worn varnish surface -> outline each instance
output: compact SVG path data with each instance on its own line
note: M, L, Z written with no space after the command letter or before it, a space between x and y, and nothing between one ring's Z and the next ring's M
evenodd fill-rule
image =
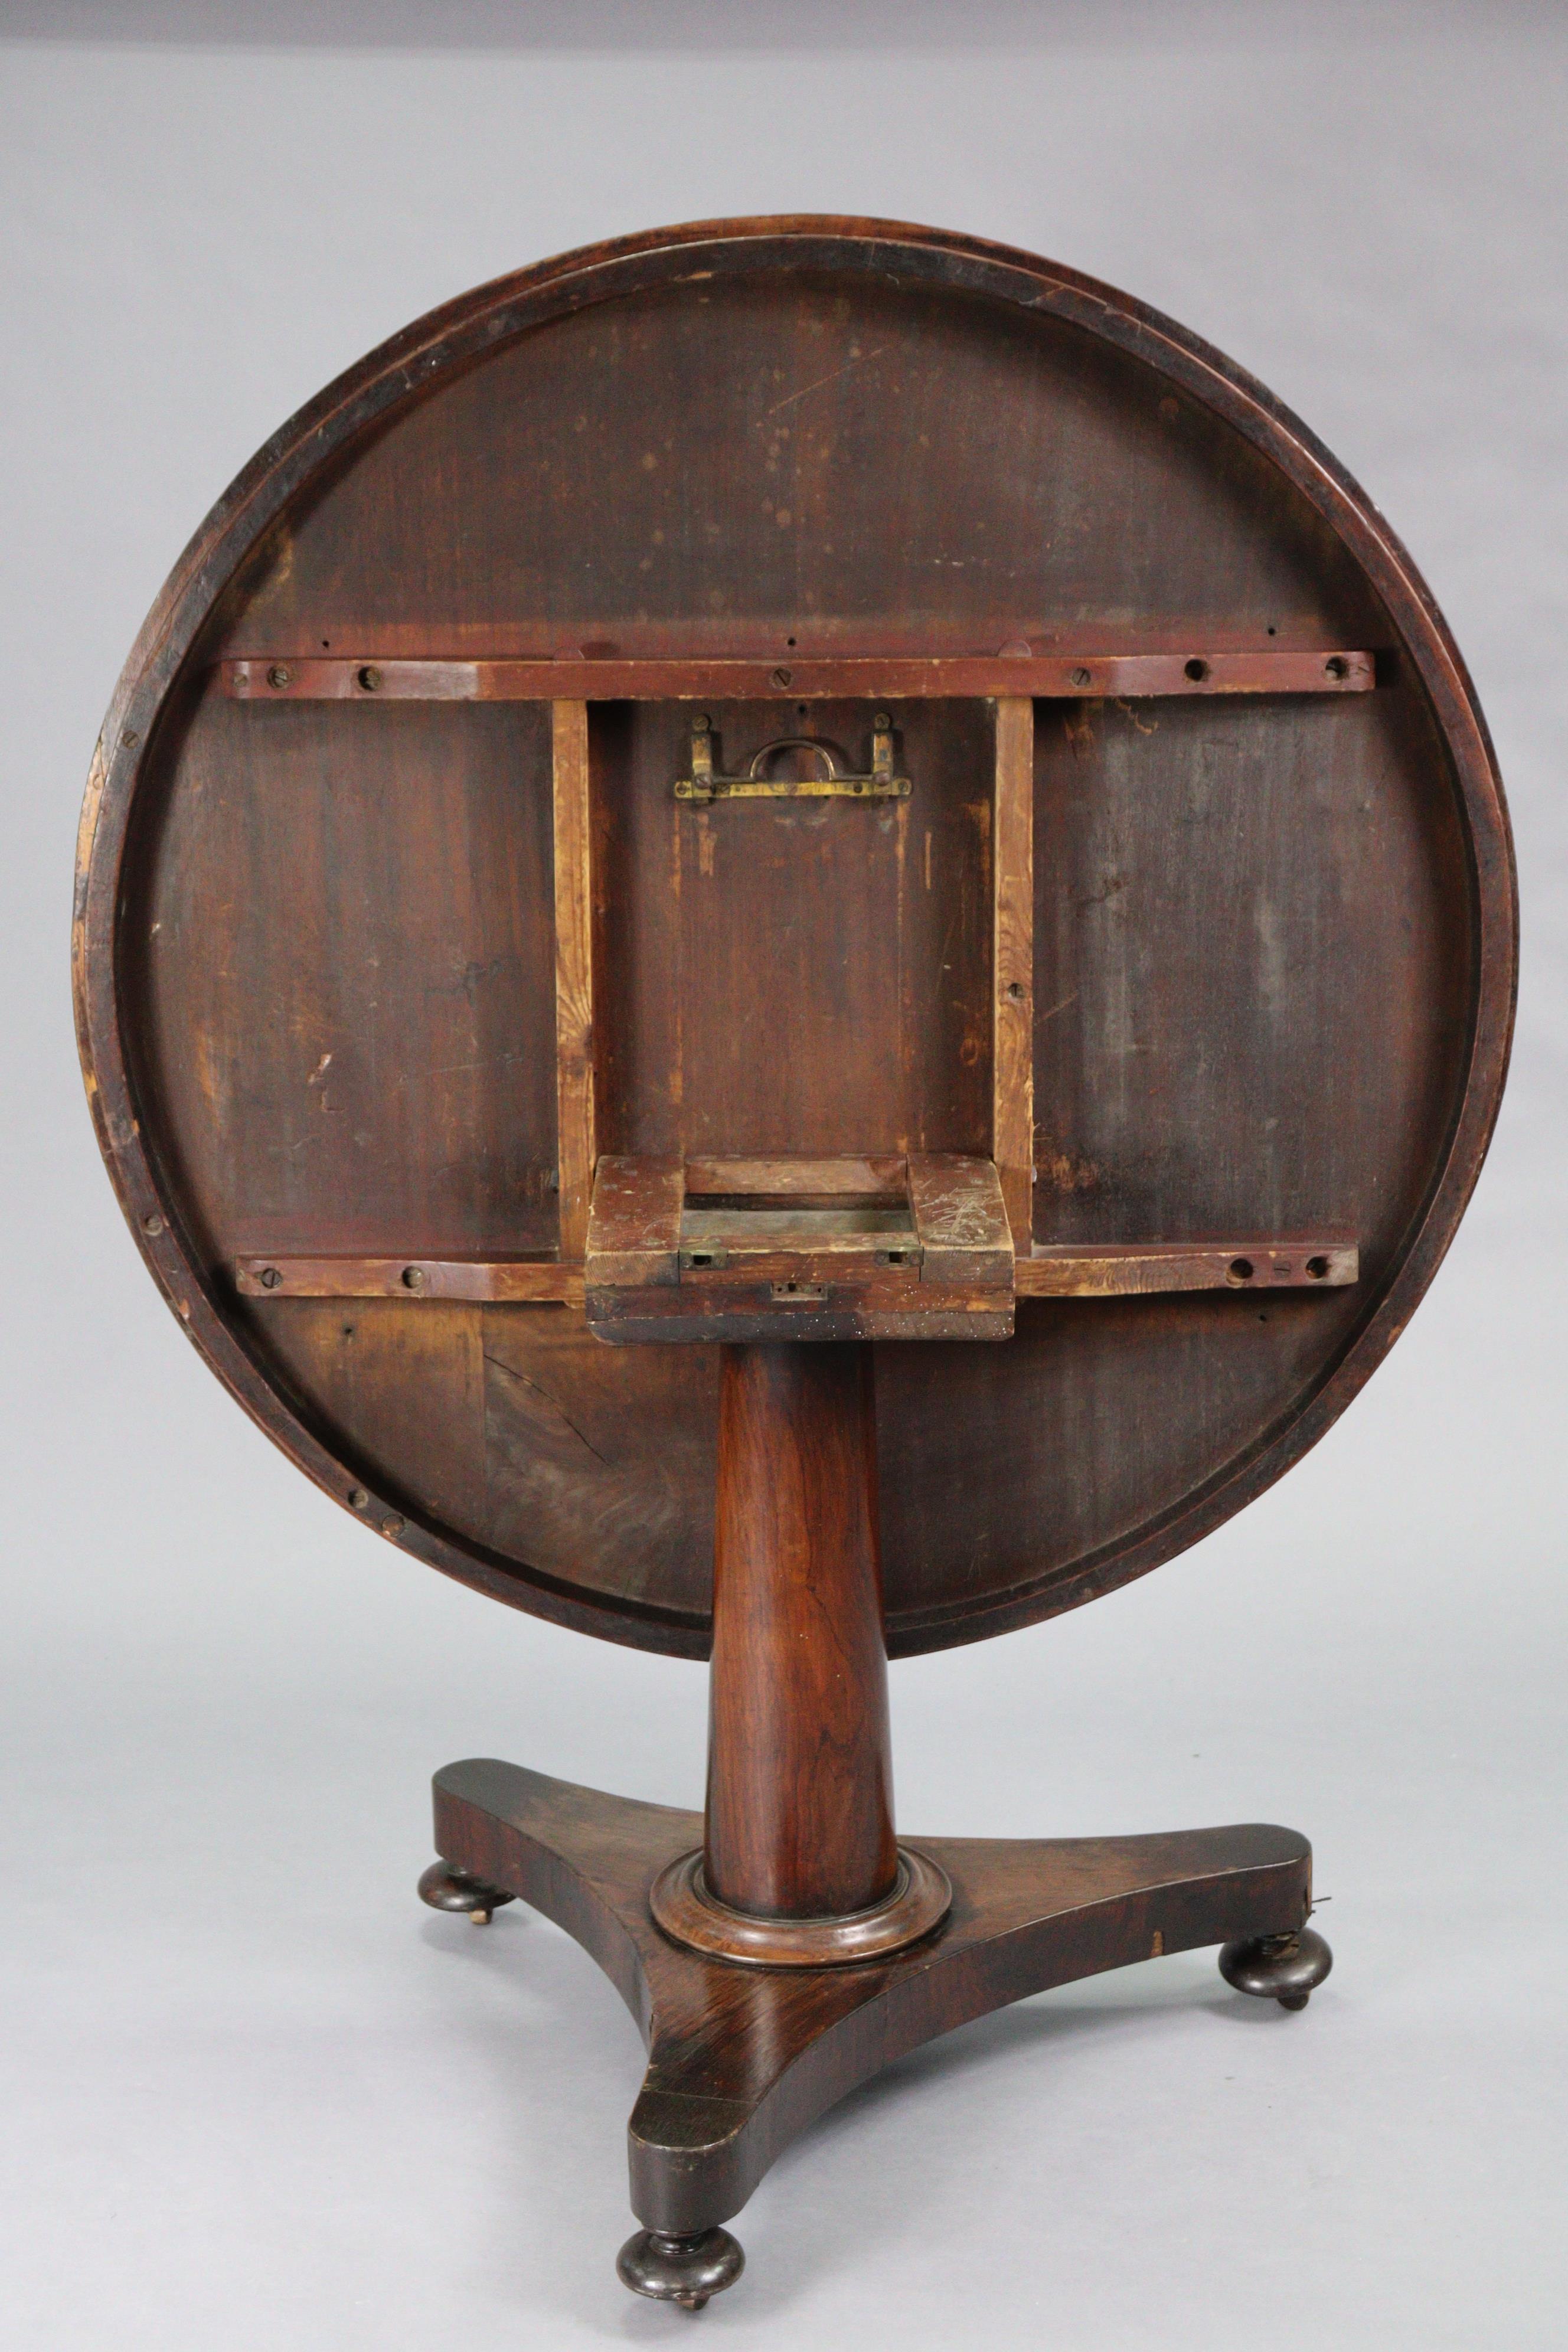
M231 1265L248 1252L484 1262L552 1252L579 1219L589 1108L599 1150L633 1154L991 1152L994 1107L995 714L984 699L888 700L908 802L678 805L690 704L595 702L586 715L589 838L563 874L548 704L231 698L213 666L226 657L726 657L773 664L836 656L1374 648L1375 691L1038 702L1033 746L1033 1235L1041 1244L1342 1233L1360 1246L1360 1282L1306 1293L1020 1300L1012 1340L879 1349L883 1574L894 1651L976 1637L1086 1599L1170 1555L1259 1490L1327 1426L1404 1325L1440 1258L1480 1162L1502 1081L1515 971L1511 865L1496 772L1461 664L1404 551L1310 436L1237 370L1127 299L1028 257L925 231L807 222L729 226L640 238L481 289L375 354L268 446L183 559L115 694L84 814L75 953L93 1114L135 1231L176 1312L245 1404L325 1487L417 1554L507 1600L612 1637L700 1654L708 1643L717 1366L712 1349L597 1347L574 1305L237 1297ZM876 699L780 698L711 706L727 767L784 732L819 736L863 765ZM595 989L574 1026L576 1077L557 1101L557 908L586 890Z
M896 1874L886 1653L883 1640L871 1349L857 1345L722 1347L705 1867L710 1893L732 1908L772 1917L808 1918L862 1910L888 1895Z

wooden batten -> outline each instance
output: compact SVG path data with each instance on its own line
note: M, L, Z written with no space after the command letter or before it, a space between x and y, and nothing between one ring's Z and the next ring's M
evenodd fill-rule
M1023 1258L1031 1247L1033 1163L1033 861L1034 704L1028 697L1009 696L996 699L993 856L993 1148L1016 1253Z
M590 775L587 705L582 700L556 700L552 703L559 1211L560 1256L564 1263L581 1264L584 1255L596 1148L593 973Z

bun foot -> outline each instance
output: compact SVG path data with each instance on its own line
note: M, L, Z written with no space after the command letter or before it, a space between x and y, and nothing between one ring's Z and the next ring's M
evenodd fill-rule
M744 2254L739 2243L725 2229L716 2227L697 2234L681 2236L653 2231L641 2231L625 2244L616 2259L616 2273L631 2291L648 2297L673 2302L689 2311L700 2311L713 2294L732 2284L744 2268Z
M1275 1999L1288 2011L1305 2009L1311 1991L1326 1979L1332 1966L1332 1954L1324 1937L1307 1927L1298 1931L1237 1939L1223 1946L1219 1957L1220 1971L1229 1984L1247 1994Z
M419 1878L417 1890L420 1899L432 1908L449 1913L465 1913L475 1925L489 1925L496 1909L515 1899L510 1894L488 1885L440 1860L429 1866Z

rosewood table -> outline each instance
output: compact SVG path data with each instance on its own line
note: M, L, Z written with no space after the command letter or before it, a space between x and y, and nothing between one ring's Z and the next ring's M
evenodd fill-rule
M1454 643L1399 541L1329 454L1263 388L1194 337L1114 290L1020 252L900 224L789 217L657 231L527 269L435 311L336 382L264 447L199 530L151 614L111 703L83 812L74 946L82 1053L102 1149L146 1262L196 1346L248 1412L324 1491L381 1538L502 1601L599 1637L712 1663L706 1810L684 1812L482 1760L439 1771L426 1902L484 1922L515 1897L557 1919L613 1978L650 2045L630 2128L629 2287L696 2308L742 2269L729 2221L781 2148L845 2091L928 2037L1040 1989L1159 1954L1213 1945L1237 1991L1300 2010L1328 1972L1303 1836L1260 1825L1026 1841L895 1833L886 1661L1013 1630L1100 1596L1190 1546L1286 1472L1348 1403L1412 1314L1465 1207L1499 1106L1512 1014L1516 920L1507 816L1486 730Z

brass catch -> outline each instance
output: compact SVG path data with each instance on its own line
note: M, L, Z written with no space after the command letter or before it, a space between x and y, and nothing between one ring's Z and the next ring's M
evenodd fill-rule
M844 797L903 799L910 794L910 780L894 774L891 725L879 713L874 735L871 773L856 776L840 772L830 747L814 739L779 739L759 748L743 776L727 777L713 772L711 722L702 714L695 718L692 724L691 773L674 783L675 798L703 804L718 799L754 799ZM825 772L803 779L776 779L763 772L766 762L778 751L795 749L807 750L824 763Z

